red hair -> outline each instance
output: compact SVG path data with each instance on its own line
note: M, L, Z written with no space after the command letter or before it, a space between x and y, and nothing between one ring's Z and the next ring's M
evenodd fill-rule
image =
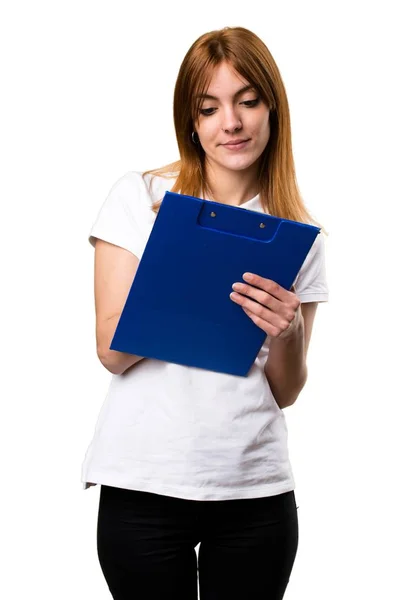
M158 169L147 171L143 174L148 174L176 178L172 191L199 197L205 192L209 192L204 171L205 154L200 144L194 144L191 136L201 108L201 101L197 98L206 92L215 67L224 61L230 64L236 72L254 87L270 110L270 138L261 157L258 176L260 200L265 212L278 217L319 225L310 215L305 206L297 185L292 148L289 106L285 89L279 70L268 48L253 32L241 27L226 28L204 34L196 40L188 51L181 64L175 86L173 107L176 136L180 155L180 160ZM153 204L153 212L158 212L162 199Z

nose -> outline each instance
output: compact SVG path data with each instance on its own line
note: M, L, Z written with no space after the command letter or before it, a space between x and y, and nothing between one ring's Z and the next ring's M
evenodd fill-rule
M233 108L227 108L223 113L222 123L221 124L221 128L224 132L229 133L233 133L240 130L242 128L242 124L238 114L237 114Z

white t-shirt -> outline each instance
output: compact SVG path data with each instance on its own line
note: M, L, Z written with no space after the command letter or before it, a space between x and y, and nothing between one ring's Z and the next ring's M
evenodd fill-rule
M113 376L82 466L83 489L94 483L194 500L221 500L265 497L293 490L295 486L288 455L286 418L272 395L264 370L269 348L268 336L246 378L147 358L122 374ZM115 183L104 203L90 232L89 240L94 247L96 237L124 248L141 258L156 216L151 207L153 202L163 197L166 191L171 189L175 180L161 177L144 176L137 172L128 172ZM301 302L322 302L328 300L323 235L319 233L294 283L296 292ZM263 212L259 195L240 206L243 208Z

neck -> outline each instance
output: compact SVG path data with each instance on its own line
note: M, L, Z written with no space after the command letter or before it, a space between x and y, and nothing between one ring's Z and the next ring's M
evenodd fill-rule
M206 163L205 168L205 174L209 189L208 195L210 200L230 205L239 206L253 198L259 193L259 186L257 178L257 165L255 164L248 169L239 171L235 171L221 167L218 165Z

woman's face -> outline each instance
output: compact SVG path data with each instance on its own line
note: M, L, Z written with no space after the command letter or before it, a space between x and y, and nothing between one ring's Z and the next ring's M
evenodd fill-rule
M205 93L196 127L200 143L206 154L207 159L210 164L234 171L241 171L247 169L258 160L266 146L270 136L269 109L256 92L227 62L223 62L215 68L208 88Z

